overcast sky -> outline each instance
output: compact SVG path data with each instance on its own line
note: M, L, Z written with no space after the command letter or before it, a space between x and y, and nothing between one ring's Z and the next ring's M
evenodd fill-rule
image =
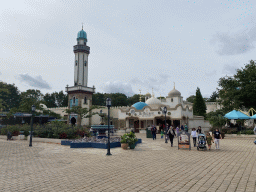
M256 25L255 1L229 0L131 0L91 0L72 1L64 0L60 1L50 0L39 1L35 0L19 0L15 1L9 0L0 4L0 80L9 83L13 83L22 91L29 89L39 89L44 93L64 90L66 85L74 86L74 58L73 47L76 43L77 34L84 22L84 29L87 33L88 45L91 50L88 63L89 69L88 87L95 85L97 92L121 92L130 96L142 90L142 93L151 92L153 87L156 96L166 96L173 88L173 82L184 98L194 94L198 86L201 90L203 96L208 97L216 90L219 78L228 75L234 75L236 69L242 67L252 59L255 60Z

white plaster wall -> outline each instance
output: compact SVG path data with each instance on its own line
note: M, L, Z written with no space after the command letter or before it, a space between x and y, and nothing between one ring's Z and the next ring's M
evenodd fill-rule
M84 83L83 81L85 87L86 86L87 88L88 77L88 54L84 53L84 61L86 61L87 62L86 66L85 66L83 61L83 65L84 67L83 66L84 72Z
M78 76L78 85L83 85L83 67L84 69L83 64L83 53L80 53L79 51L78 56L79 54L79 59L78 63L79 67Z

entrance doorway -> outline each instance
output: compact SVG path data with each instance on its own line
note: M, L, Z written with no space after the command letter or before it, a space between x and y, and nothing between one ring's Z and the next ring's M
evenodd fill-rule
M173 120L174 127L176 128L178 125L180 128L180 120Z

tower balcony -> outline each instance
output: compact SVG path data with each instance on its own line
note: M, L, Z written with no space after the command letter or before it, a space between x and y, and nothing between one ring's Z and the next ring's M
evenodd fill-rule
M89 47L85 45L76 45L72 47L74 48L73 49L74 53L80 52L84 52L88 54L90 53L90 47Z

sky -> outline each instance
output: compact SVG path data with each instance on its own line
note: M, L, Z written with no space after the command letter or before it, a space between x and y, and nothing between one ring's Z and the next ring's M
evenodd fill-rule
M221 77L234 75L237 69L243 67L251 60L255 60L256 25L256 1L228 0L139 0L131 0L127 1L121 0L77 0L72 1L64 0L46 0L42 1L36 0L9 0L0 5L0 80L7 83L14 84L22 91L29 89L39 89L43 94L58 91L65 90L66 85L74 86L74 59L73 47L76 43L77 34L82 28L86 31L90 53L88 63L89 70L88 87L96 86L96 92L104 93L119 92L130 96L141 93L145 94L154 91L155 96L166 96L173 88L175 81L175 87L185 99L196 92L196 88L199 87L204 97L209 97L218 86L218 81Z

